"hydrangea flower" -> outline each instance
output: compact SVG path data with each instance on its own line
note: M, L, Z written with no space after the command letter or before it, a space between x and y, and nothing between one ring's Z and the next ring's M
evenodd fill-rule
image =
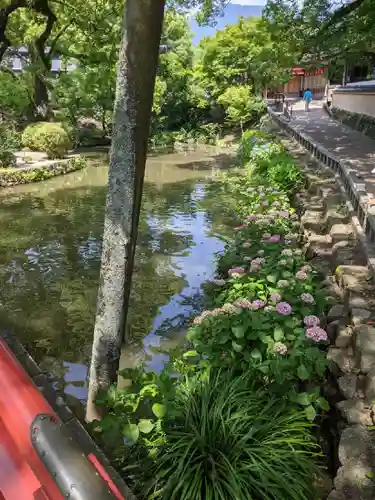
M316 342L328 340L328 336L326 331L318 326L314 326L309 328L306 330L306 337Z
M265 195L266 194L262 191L260 192L259 193L259 197L264 197Z
M237 267L229 269L228 274L228 275L232 277L238 275L244 274L245 272L245 268L241 267Z
M233 305L238 308L242 308L251 309L252 307L252 302L246 299L240 299L236 301L235 301Z
M265 199L262 203L263 206L269 206L269 202L266 200Z
M290 217L289 216L289 212L287 211L281 211L277 214L281 217L286 218Z
M227 303L220 308L222 312L229 313L231 313L236 312L236 308L233 304Z
M256 309L254 310L260 309L266 306L266 302L260 299L257 299L253 301L252 305L252 309Z
M250 248L252 245L253 244L249 241L245 242L242 244L243 249L244 248Z
M302 255L302 250L300 249L295 249L294 252L294 254L299 256Z
M281 238L280 235L272 235L268 240L269 243L279 243Z
M272 206L276 206L274 207L280 206L280 202L276 201L275 200L272 204Z
M290 249L284 249L281 253L281 255L288 256L292 256L293 254L292 250Z
M279 293L275 292L270 295L270 301L275 302L279 302L281 299L281 295Z
M301 269L301 271L306 272L306 273L311 271L312 269L313 268L309 265L304 265Z
M286 302L279 302L276 306L276 310L279 314L284 315L290 315L292 311L292 308L290 304Z
M317 326L320 324L320 320L317 316L311 315L307 315L309 316L304 317L303 321L305 325L305 326L310 327Z
M286 280L280 280L277 282L277 286L280 288L285 288L289 286L289 282Z
M297 272L295 276L298 280L300 280L304 281L308 279L308 277L307 273L301 270Z
M282 265L283 266L287 265L287 261L284 259L283 259L279 261L279 265Z
M253 222L257 220L258 220L259 217L256 215L249 215L251 216L247 216L246 219L249 221Z
M302 293L300 297L302 301L306 303L313 304L314 302L314 297L309 293Z
M280 355L284 355L287 353L287 349L288 350L286 345L280 342L276 342L273 347L274 352L280 354Z

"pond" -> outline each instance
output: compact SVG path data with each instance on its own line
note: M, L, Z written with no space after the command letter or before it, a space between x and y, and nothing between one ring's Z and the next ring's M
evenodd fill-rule
M87 169L41 183L1 190L0 239L0 317L1 325L12 329L45 371L52 374L68 395L85 401L87 393L86 380L93 331L99 274L107 175L105 156L97 158ZM229 168L232 161L231 154L227 151L209 147L193 152L149 157L147 165L130 309L129 330L130 345L124 346L121 363L123 367L131 365L140 354L145 355L151 368L160 369L166 356L152 349L161 342L174 344L179 337L184 318L189 317L199 305L200 285L214 273L214 254L224 248L223 237L228 229L226 222L205 195L207 183L219 168Z

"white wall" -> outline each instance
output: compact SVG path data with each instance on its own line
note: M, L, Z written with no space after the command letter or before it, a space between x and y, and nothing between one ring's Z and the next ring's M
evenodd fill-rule
M375 118L375 89L374 91L342 92L337 92L333 91L332 96L332 106L352 113L362 114L370 116Z

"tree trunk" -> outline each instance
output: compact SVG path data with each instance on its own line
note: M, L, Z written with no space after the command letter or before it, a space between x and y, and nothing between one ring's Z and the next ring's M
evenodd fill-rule
M44 121L48 120L49 114L49 100L48 89L44 77L35 72L34 79L34 103L33 101L34 109L34 117L36 120L40 120Z
M120 49L114 110L114 120L110 160L100 279L90 372L89 393L86 417L89 422L100 417L100 413L94 403L98 390L108 388L110 384L116 381L121 345L124 339L139 216L154 88L163 18L165 0L126 0L124 19L124 31Z

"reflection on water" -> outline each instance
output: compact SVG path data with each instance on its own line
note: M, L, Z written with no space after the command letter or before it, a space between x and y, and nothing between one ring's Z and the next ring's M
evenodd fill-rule
M85 380L91 347L100 263L107 171L106 166L93 166L84 170L38 184L1 190L0 239L0 322L11 327L45 370L51 373L64 387L65 392L82 400L86 398ZM198 205L205 196L205 183L216 169L229 164L230 156L209 149L186 155L173 154L150 158L147 165L129 318L129 330L131 345L124 348L122 366L132 363L141 351L152 356L149 362L150 368L159 369L165 357L153 351L161 342L174 344L178 339L170 328L177 321L192 314L196 303L192 299L199 294L200 286L213 271L213 254L222 249L223 243L216 232L215 219Z

